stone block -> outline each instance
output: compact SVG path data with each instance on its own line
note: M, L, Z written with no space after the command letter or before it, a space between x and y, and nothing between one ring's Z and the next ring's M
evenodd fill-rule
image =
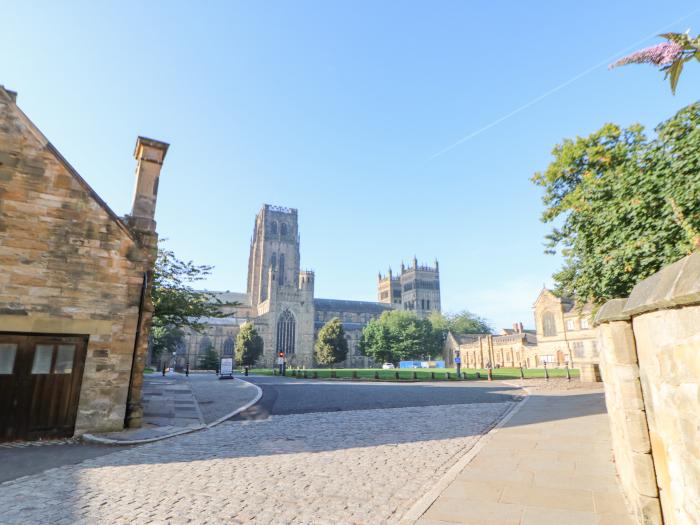
M631 465L635 483L634 484L639 494L650 497L658 497L658 491L653 461L651 454L633 453L631 455Z
M635 499L634 503L637 522L643 525L663 525L664 523L662 516L660 503L658 498L639 495Z
M631 450L637 453L648 454L651 450L647 421L645 412L640 410L632 410L625 413L625 420L627 443Z
M638 283L633 289L622 312L631 316L647 312L671 307L675 306L673 295L674 287L679 276L688 260L687 257L663 268L658 272Z
M607 302L600 308L594 320L594 324L597 325L613 321L626 321L630 319L630 316L624 312L625 307L627 300L626 298L619 298L617 299L613 299Z
M674 305L679 306L687 304L700 303L700 252L696 252L685 259L685 263L678 277L672 292L671 300L673 301Z

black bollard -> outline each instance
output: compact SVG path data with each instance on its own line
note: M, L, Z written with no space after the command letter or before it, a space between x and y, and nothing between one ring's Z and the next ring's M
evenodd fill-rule
M520 376L521 380L523 380L525 379L523 367L521 365L519 368L520 372Z
M492 381L493 379L492 369L490 368L488 368L487 371L487 375L488 381Z
M250 367L246 366L244 368L244 375L247 376L249 375L249 368Z
M379 379L379 375L378 371L375 371L374 374L374 379L377 380Z
M476 376L476 379L480 379L481 377L480 372L478 371L475 372Z
M434 380L435 378L435 373L433 372L431 372L431 380Z
M318 375L316 371L314 371L312 377L313 379L317 379L318 377Z
M450 380L451 376L450 377L450 372L446 372L445 374L445 378L448 380Z
M566 373L567 381L571 381L571 378L570 371L568 363L566 365Z
M399 377L399 372L397 371L395 371L395 379L397 379L398 381Z
M550 380L549 379L549 376L546 361L544 364L544 376L546 381Z
M352 372L352 379L356 379L358 378L357 373L354 369Z

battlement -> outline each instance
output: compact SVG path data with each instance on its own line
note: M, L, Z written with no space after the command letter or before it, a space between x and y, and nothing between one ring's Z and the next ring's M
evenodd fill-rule
M265 203L264 207L266 211L268 211L293 215L297 215L298 211L297 209L281 206L266 204Z

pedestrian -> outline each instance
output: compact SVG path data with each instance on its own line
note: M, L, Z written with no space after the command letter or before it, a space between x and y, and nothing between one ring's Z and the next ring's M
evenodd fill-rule
M461 378L461 358L459 354L456 354L454 360L455 365L458 379L460 376Z
M278 354L277 363L280 375L285 375L285 363L284 352L281 352Z

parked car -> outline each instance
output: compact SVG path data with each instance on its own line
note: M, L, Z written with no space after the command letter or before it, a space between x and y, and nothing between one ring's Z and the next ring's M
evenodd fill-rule
M393 363L385 363L382 365L382 369L393 369L395 368Z

